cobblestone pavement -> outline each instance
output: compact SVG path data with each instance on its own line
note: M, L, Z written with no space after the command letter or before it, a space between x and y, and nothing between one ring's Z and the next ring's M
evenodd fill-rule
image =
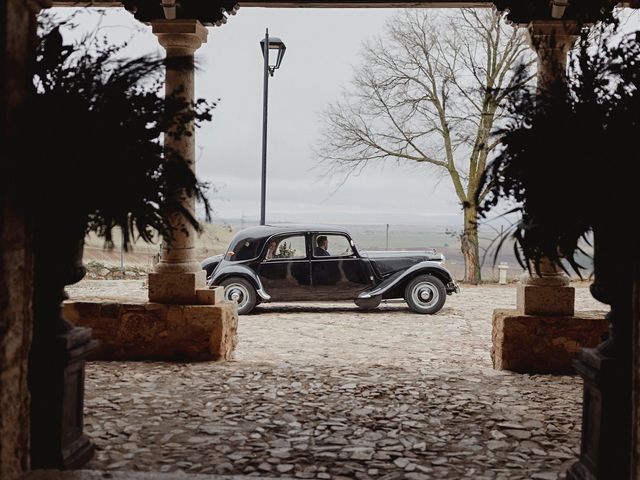
M490 361L492 309L515 306L515 287L463 287L462 294L449 297L443 310L435 316L413 315L404 304L383 305L377 312L364 313L351 304L267 305L258 307L256 314L240 317L238 349L234 363L93 362L87 366L85 430L99 448L88 468L100 469L237 474L306 478L411 479L561 479L578 454L581 406L581 379L576 376L521 375L492 370ZM140 281L85 281L68 289L73 298L128 296L142 298L146 294ZM603 309L581 285L576 290L577 310Z

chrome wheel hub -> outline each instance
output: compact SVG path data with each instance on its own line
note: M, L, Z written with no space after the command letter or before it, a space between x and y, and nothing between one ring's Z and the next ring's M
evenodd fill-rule
M420 305L425 308L431 307L437 303L439 299L439 293L436 287L430 283L420 283L413 288L412 295L414 302Z
M231 284L226 286L225 291L225 300L232 301L237 303L239 308L242 308L248 301L249 297L248 293L243 285L235 284Z
M433 293L431 290L427 289L423 289L419 291L419 296L421 300L427 302L432 298L433 294Z

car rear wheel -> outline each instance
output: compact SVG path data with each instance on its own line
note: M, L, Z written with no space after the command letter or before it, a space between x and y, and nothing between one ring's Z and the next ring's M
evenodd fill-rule
M238 314L246 314L251 312L255 308L257 301L256 291L250 282L240 277L230 277L220 282L220 285L224 287L224 296L225 300L236 302L238 305Z
M362 309L369 310L377 308L381 302L381 296L379 295L369 298L358 298L354 300L355 304Z
M405 290L405 299L408 305L414 312L422 314L433 314L439 311L444 305L446 298L446 290L442 281L434 276L428 274L415 277L407 286Z

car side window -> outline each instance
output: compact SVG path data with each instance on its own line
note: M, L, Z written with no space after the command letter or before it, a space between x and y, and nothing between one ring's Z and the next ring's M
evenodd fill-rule
M266 246L267 250L264 259L266 261L286 259L302 259L306 258L305 236L301 235L297 235L293 236L272 238L268 241Z
M317 234L313 236L313 247L314 257L332 256L333 257L349 256L353 255L353 249L349 240L346 236L334 234Z
M226 253L227 260L234 261L240 261L252 259L258 256L261 243L258 239L248 238L244 240L237 243L233 248Z

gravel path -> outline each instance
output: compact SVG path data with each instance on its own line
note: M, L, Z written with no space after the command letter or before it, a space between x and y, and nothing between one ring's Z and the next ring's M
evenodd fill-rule
M98 469L241 474L305 478L412 479L448 478L463 479L563 479L566 468L575 461L579 443L582 381L576 376L521 375L492 370L490 361L492 309L515 306L515 287L463 287L462 294L449 297L444 309L434 317L412 314L404 304L385 304L376 312L364 313L349 303L273 305L258 306L254 315L240 317L239 344L234 363L95 362L88 365L86 389L86 431L99 449L88 467ZM85 281L68 289L72 298L145 297L141 281ZM581 284L576 290L577 310L603 309Z

